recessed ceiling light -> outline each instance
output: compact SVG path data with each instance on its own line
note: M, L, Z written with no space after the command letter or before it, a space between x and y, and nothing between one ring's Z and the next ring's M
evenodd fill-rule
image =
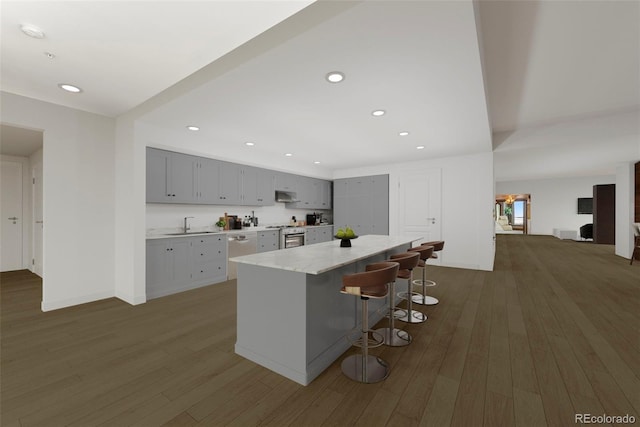
M59 84L58 86L62 89L66 91L74 93L78 93L82 92L82 89L76 86L69 84Z
M409 132L407 131L406 131L399 132L399 135L402 136L408 136L409 134Z
M245 145L249 146L253 146L256 144L252 142L245 142Z
M47 58L52 59L54 59L56 56L52 53L48 52L44 52L44 54Z
M294 155L291 153L286 153L285 156L290 157Z
M380 116L384 115L386 113L385 110L374 110L372 113L372 115L377 117Z
M191 126L187 126L187 129L191 131L198 131L201 129L197 126L189 125Z
M425 148L424 146L417 146L416 149L421 150Z
M344 80L345 77L343 73L336 71L335 71L328 73L326 76L327 81L331 83L338 83Z
M320 164L320 161L314 161L314 164Z
M37 26L29 24L22 24L20 27L21 31L28 36L34 38L39 39L43 39L45 36L44 32L39 28Z

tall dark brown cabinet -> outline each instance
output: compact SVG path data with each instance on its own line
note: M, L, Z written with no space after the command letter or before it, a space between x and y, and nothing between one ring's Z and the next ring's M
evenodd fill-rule
M593 186L593 235L594 243L603 244L615 244L615 184L609 184L605 185L597 185Z

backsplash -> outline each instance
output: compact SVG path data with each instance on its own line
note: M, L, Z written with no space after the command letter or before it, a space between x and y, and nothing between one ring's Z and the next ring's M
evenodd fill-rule
M239 206L171 204L146 204L146 229L178 228L183 226L185 217L193 217L190 221L192 228L201 229L208 227L212 227L225 212L229 215L238 215L241 219L253 212L260 225L272 225L287 224L293 215L299 221L304 221L307 214L312 214L313 210L286 208L285 203L277 203L272 206ZM314 212L321 212L325 218L331 222L332 210L317 210Z

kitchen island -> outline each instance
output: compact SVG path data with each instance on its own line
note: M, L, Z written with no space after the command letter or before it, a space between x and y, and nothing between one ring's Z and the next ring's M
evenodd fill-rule
M418 237L405 237L366 235L352 241L352 247L342 248L338 240L294 248L232 258L230 260L238 263L237 294L237 339L234 352L248 359L303 385L309 384L351 346L346 336L354 333L360 322L360 302L358 298L340 293L343 275L364 271L367 264L384 260L394 253L404 252ZM369 308L370 326L384 317L387 302L383 300L370 300Z

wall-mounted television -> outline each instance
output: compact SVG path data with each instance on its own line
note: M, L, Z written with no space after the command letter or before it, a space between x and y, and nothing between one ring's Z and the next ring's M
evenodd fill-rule
M577 213L580 214L593 214L593 198L578 198L577 209Z

